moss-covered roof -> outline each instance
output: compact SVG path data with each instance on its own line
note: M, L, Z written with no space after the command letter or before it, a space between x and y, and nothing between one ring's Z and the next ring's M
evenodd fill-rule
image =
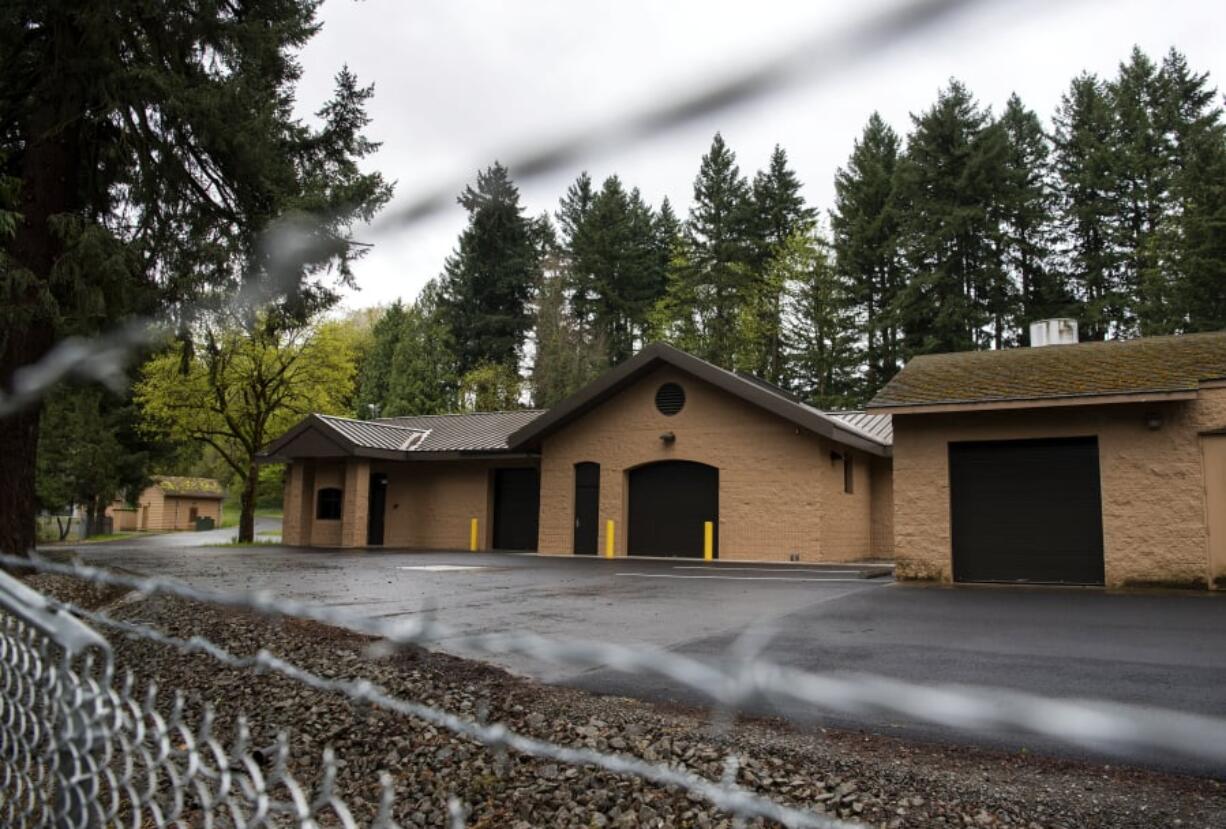
M1041 347L926 355L914 358L870 401L869 408L1038 400L1093 396L1194 391L1201 381L1226 378L1226 332L1207 333Z
M220 482L211 478L186 476L160 476L153 476L154 485L161 489L168 495L187 497L208 498L224 498L224 490Z

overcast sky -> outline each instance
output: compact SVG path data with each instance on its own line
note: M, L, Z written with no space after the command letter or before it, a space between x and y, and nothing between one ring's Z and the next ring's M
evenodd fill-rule
M506 161L547 141L659 104L780 54L799 43L830 42L862 18L899 4L888 0L782 2L734 0L483 0L326 0L321 10L323 29L302 55L304 74L298 97L304 117L329 95L333 74L346 62L363 82L376 84L369 135L384 144L369 165L397 183L397 205L443 185L458 188L496 158ZM1218 0L1094 0L1051 2L998 0L978 3L922 32L749 103L641 140L604 148L556 172L519 183L528 213L553 212L564 189L583 168L598 182L614 171L655 205L667 194L682 216L688 208L694 175L716 129L724 134L746 175L765 165L775 142L784 145L812 203L825 212L832 203L832 180L873 109L905 135L910 114L928 108L950 76L962 79L983 103L999 111L1013 90L1047 121L1072 77L1083 70L1110 76L1136 43L1157 60L1172 45L1185 53L1195 71L1208 71L1218 88L1226 86L1226 4ZM463 209L455 204L409 226L359 231L358 237L376 246L355 268L359 289L345 299L351 308L411 299L441 268L466 220Z

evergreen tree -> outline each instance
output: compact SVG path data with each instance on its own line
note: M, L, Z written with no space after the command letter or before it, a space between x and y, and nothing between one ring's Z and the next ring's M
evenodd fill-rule
M560 201L559 210L555 213L560 238L559 243L564 260L565 284L573 314L585 328L593 317L596 300L594 281L596 277L589 270L592 225L588 221L595 197L591 177L584 170L568 189Z
M55 512L76 506L83 507L86 515L85 535L100 533L105 510L116 498L136 494L148 482L149 461L159 454L157 446L137 428L139 416L129 396L115 395L97 387L66 387L58 390L46 400L43 414L45 429L38 455L37 495L40 507ZM64 523L61 534L66 535L70 527Z
M907 153L899 168L899 187L906 206L903 223L906 253L912 277L896 303L909 355L1003 346L1016 311L1016 293L1004 269L998 199L1004 188L1007 147L1003 130L979 107L963 84L953 80L932 108L913 119L915 130L908 139Z
M15 372L42 359L66 334L94 332L109 321L166 310L190 321L205 298L228 299L243 281L260 278L287 316L302 317L335 298L334 275L349 279L347 261L358 253L349 243L350 224L370 218L391 193L378 174L361 173L356 162L376 146L362 138L369 89L360 87L349 72L338 74L335 97L321 112L318 129L293 118L293 101L300 70L296 57L317 30L315 0L202 5L174 13L151 13L148 3L126 0L97 4L13 0L0 5L0 125L0 289L0 390L11 391ZM39 406L5 416L0 444L0 551L23 554L32 546ZM286 257L284 247L261 244L269 225L292 211L310 228L312 242Z
M785 326L788 386L807 402L821 409L840 409L855 403L860 382L857 376L861 356L855 342L857 336L847 282L832 263L828 243L810 227L794 233L772 261L771 268L780 284L785 286L786 305Z
M786 153L781 146L775 145L767 170L758 172L753 180L751 200L753 243L753 263L755 278L750 303L753 307L755 356L747 367L756 375L774 383L780 383L784 370L783 337L781 315L783 288L770 278L772 261L795 234L812 224L817 212L806 205L801 192L801 183L789 166Z
M1119 333L1124 335L1172 333L1177 322L1167 313L1171 296L1168 274L1159 261L1158 235L1167 211L1169 190L1171 186L1171 150L1162 116L1162 105L1157 66L1139 48L1134 47L1128 61L1120 65L1118 76L1107 85L1106 91L1113 116L1110 142L1116 175L1114 196L1116 200L1113 243L1118 252L1121 268L1119 274L1121 293L1126 300L1121 309Z
M470 215L454 254L446 261L442 282L441 309L455 348L458 372L462 376L480 366L494 365L517 369L524 338L531 325L529 303L539 272L541 255L538 224L524 216L517 191L506 168L497 163L477 175L476 187L467 187L457 200Z
M425 286L412 306L403 313L388 371L387 394L380 416L422 415L446 413L456 410L459 383L457 361L450 331L442 316L439 283L434 279Z
M902 349L895 314L904 280L904 271L896 175L900 152L900 139L876 112L872 114L846 165L835 176L835 207L831 214L835 267L847 286L848 300L855 309L858 327L864 338L864 398L869 398L901 368Z
M1185 331L1226 330L1226 127L1221 106L1216 105L1217 91L1208 85L1208 75L1191 73L1184 56L1172 49L1164 59L1160 73L1162 116L1171 144L1173 168L1170 197L1173 203L1167 217L1163 235L1164 263L1174 281L1172 309Z
M538 408L548 408L573 393L600 373L607 365L606 350L602 342L590 342L568 308L566 281L558 267L546 267L543 271L540 284L537 290L534 361L531 377L533 405Z
M1084 74L1074 79L1055 116L1055 143L1064 267L1070 287L1078 303L1080 332L1083 339L1101 340L1113 335L1124 323L1125 300L1120 274L1121 266L1115 245L1117 166L1112 144L1114 132L1112 109L1103 83L1094 75Z
M356 416L362 420L388 415L386 411L392 370L393 357L399 344L407 313L398 299L383 312L373 326L370 349L362 361L357 380L358 390L354 405Z
M673 270L667 305L676 316L670 326L679 337L693 340L690 344L700 357L728 368L738 368L735 358L742 311L751 293L754 254L750 209L751 205L749 184L739 171L734 155L717 132L708 153L704 155L694 185L693 202L685 229L685 251L681 268Z
M1009 99L999 122L1007 142L1005 189L1000 197L1005 263L1011 278L1018 291L1020 303L1018 323L1020 339L1028 338L1028 322L1066 314L1071 303L1060 272L1053 261L1053 214L1056 204L1051 170L1050 143L1035 113L1025 107L1015 93Z

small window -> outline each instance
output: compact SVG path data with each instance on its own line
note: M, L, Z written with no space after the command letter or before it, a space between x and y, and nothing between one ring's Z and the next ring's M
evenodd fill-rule
M655 397L655 404L659 412L667 416L672 416L681 411L685 404L685 393L682 387L675 383L664 383L657 391Z
M317 506L316 519L321 520L340 520L342 512L342 490L338 488L323 488L317 492Z
M844 452L843 457L844 487L844 492L851 495L854 491L854 461L850 453Z

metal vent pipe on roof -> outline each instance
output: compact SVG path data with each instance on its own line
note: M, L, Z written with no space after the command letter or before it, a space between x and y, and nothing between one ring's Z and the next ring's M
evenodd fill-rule
M1076 320L1071 318L1051 318L1053 319L1040 320L1030 323L1030 347L1036 347L1073 344L1079 343L1078 324Z

